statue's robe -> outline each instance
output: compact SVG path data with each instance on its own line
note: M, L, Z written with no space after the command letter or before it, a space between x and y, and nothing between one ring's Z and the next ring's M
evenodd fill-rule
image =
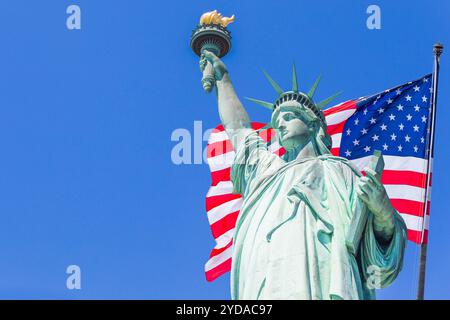
M253 130L236 153L231 173L231 178L236 192L241 194L244 199L235 230L231 278L232 299L375 299L374 291L367 283L384 287L390 284L401 270L406 240L406 226L398 213L394 214L395 228L393 236L388 243L382 243L375 235L373 224L373 214L370 213L357 253L353 255L347 249L345 239L353 216L360 213L356 189L359 173L346 159L328 154L317 157L298 159L287 162L268 151L266 146Z

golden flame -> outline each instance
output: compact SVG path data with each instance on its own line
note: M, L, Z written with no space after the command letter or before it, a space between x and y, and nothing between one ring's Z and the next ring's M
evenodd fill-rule
M201 17L200 20L200 25L209 24L221 25L225 27L230 23L234 21L235 17L233 14L231 17L222 17L222 15L215 10L213 11L204 13Z

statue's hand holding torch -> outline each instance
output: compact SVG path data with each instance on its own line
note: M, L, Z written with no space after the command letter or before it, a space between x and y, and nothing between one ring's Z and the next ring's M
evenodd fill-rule
M213 86L216 81L220 81L225 73L229 73L225 65L220 58L219 58L213 53L207 50L203 50L203 52L201 55L199 65L200 65L200 69L203 73L203 79L205 79L205 73L207 77L213 77ZM205 84L204 82L204 87L206 91Z

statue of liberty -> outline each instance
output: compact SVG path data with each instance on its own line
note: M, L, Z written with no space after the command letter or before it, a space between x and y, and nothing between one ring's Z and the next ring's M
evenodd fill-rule
M296 71L293 67L293 90L285 92L265 73L278 95L275 103L252 100L273 110L270 125L275 129L280 144L286 151L282 158L271 153L256 131L252 130L250 120L233 87L228 70L219 57L207 50L203 50L200 62L202 71L210 61L213 69L217 93L219 116L236 152L231 172L234 192L241 194L244 200L235 228L231 278L231 295L235 299L375 299L375 287L382 288L392 283L401 270L406 242L406 227L401 217L392 206L380 179L380 173L366 167L364 177L347 159L330 155L331 139L326 130L326 122L320 105L313 102L313 95L318 83L306 94L298 90ZM369 213L358 247L353 253L346 247L346 237L351 230L352 217L362 214L363 206ZM373 285L371 277L377 277L377 286Z

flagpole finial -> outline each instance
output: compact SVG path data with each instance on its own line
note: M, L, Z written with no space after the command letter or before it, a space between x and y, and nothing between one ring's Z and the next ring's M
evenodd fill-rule
M443 52L443 45L439 42L438 42L434 44L433 49L434 54L438 57L440 57L440 56Z

